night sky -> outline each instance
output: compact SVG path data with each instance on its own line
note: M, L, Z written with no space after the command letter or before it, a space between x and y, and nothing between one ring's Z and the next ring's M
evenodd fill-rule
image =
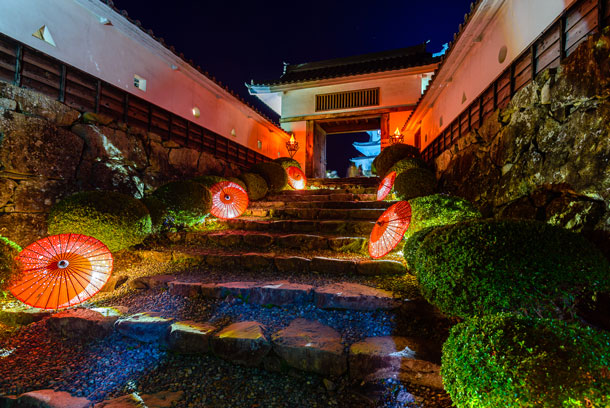
M450 41L470 8L471 0L418 1L411 0L393 1L341 1L331 0L289 1L175 0L171 1L149 0L114 0L115 7L126 10L131 18L140 20L145 29L152 29L157 37L163 37L167 45L172 45L190 59L249 101L270 118L277 120L278 116L255 97L248 95L244 82L279 78L283 69L283 62L300 63L348 56L405 47L429 41L428 50L432 52L440 51L443 44ZM340 164L329 166L343 172L348 164L342 156ZM345 156L353 157L357 152L351 147L345 151Z

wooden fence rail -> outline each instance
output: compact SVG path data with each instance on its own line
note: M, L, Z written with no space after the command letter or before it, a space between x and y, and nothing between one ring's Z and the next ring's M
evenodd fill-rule
M521 54L459 115L422 151L422 156L425 161L431 162L452 145L463 135L479 127L485 119L497 109L506 107L515 93L535 79L537 74L549 68L558 67L563 59L570 55L588 36L598 31L600 27L604 27L610 24L610 0L579 0L569 8Z
M175 142L182 146L210 153L216 157L221 158L242 168L246 168L255 163L271 160L264 155L164 109L71 66L0 33L0 80L22 87L37 91L61 102L79 111L101 113L130 126L159 134L163 140Z

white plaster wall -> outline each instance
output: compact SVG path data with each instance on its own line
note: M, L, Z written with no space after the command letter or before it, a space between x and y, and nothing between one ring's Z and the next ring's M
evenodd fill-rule
M441 133L489 84L499 76L501 72L547 28L574 0L506 0L494 16L487 16L493 19L484 31L480 42L472 42L469 51L459 64L450 81L434 84L444 88L433 102L421 107L426 112L421 120L422 148L429 144L436 135ZM498 56L501 46L507 46L507 57L503 63L499 63ZM418 123L409 123L409 133L410 137L417 128ZM467 99L462 102L463 94ZM439 123L442 116L442 125Z
M272 154L286 137L282 131L209 79L202 75L111 9L98 0L0 0L0 31L5 34L125 90L250 148L275 158L277 154ZM55 40L56 48L32 36L42 25L46 25ZM143 92L133 86L134 73L147 79L147 91ZM192 114L192 109L195 105L200 109L201 115L196 119ZM107 17L113 25L104 25L99 22L100 17ZM257 140L263 141L263 149L257 149ZM230 135L234 128L235 137Z
M284 92L282 96L282 118L288 118L298 116L347 112L354 112L379 108L415 104L421 95L421 88L422 74L412 74L398 77L389 77L377 79L364 79L360 81L339 84L314 86L302 89L289 90ZM319 112L315 112L315 95L338 92L343 92L353 90L368 89L371 88L380 88L380 105L378 106L350 109L334 110Z

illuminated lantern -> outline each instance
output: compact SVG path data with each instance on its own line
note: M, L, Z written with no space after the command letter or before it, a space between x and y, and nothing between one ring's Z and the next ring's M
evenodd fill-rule
M377 196L376 200L381 201L385 199L391 191L393 187L396 176L397 175L395 171L392 171L382 179L377 191Z
M93 237L77 234L60 234L41 239L24 248L17 257L22 273L20 279L8 289L17 299L30 306L43 309L59 309L77 305L87 300L96 294L106 283L110 277L113 267L113 257L106 245Z
M225 219L229 219L239 217L247 209L249 202L248 194L242 187L235 183L230 181L222 181L214 184L210 189L212 196L212 205L210 213L218 218Z
M408 228L411 220L411 207L408 201L401 201L391 206L379 217L372 230L369 242L369 253L372 258L379 258L384 256L390 252L399 244Z
M286 170L288 178L288 184L296 190L301 190L305 188L307 183L306 177L303 171L299 168L295 166L288 166Z
M290 158L293 158L295 154L298 150L299 149L299 145L297 141L295 139L294 134L291 134L290 140L286 142L286 147L289 154Z

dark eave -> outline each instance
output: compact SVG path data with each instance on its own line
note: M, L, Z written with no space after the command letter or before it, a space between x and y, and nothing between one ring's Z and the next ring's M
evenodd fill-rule
M271 86L351 76L397 70L433 64L439 61L439 58L433 57L431 53L426 51L426 43L415 46L367 54L307 63L286 65L283 75L277 79L252 83L253 86Z

